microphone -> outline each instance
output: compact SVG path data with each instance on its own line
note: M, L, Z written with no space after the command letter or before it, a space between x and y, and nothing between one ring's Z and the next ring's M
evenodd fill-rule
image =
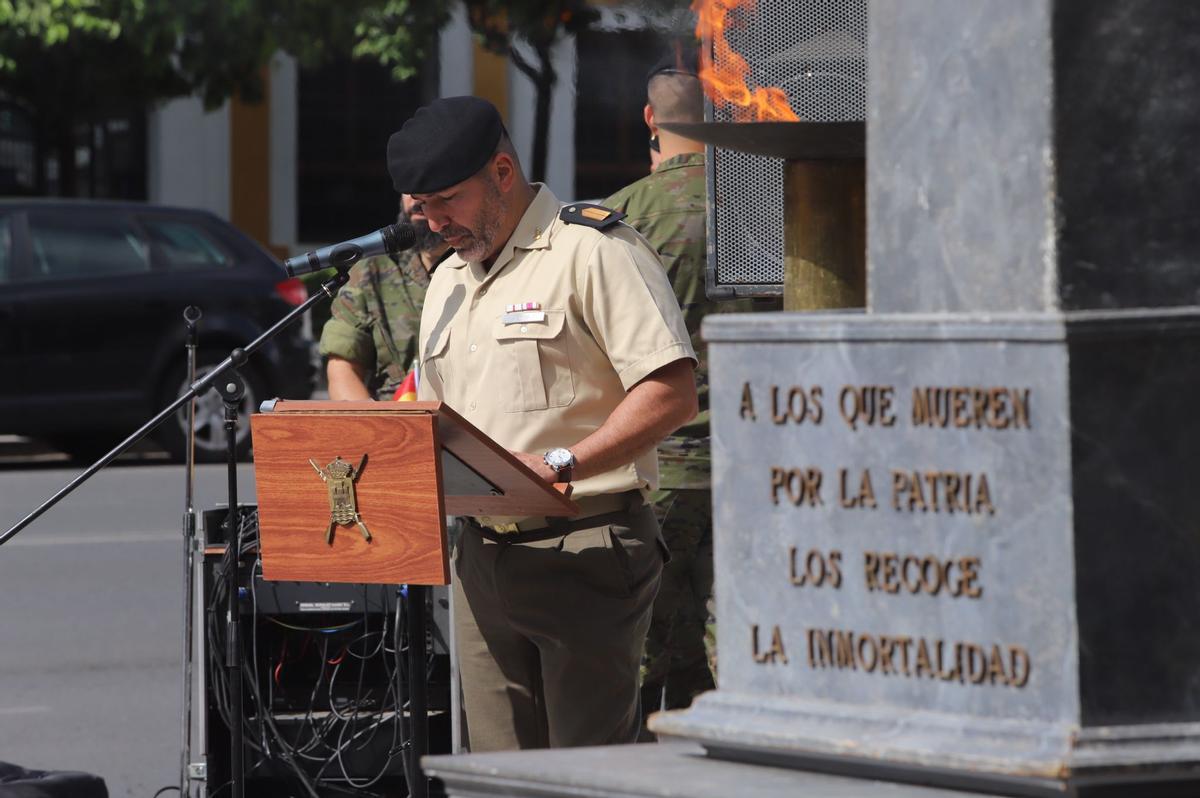
M387 226L369 234L287 259L283 264L290 278L332 267L345 268L363 258L384 254L394 254L410 248L415 244L416 237L412 225L398 223Z

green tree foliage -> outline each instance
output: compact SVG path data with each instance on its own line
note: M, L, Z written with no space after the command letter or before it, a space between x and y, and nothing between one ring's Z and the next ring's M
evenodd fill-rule
M44 154L57 154L60 191L68 196L78 193L74 151L80 123L115 114L136 113L161 100L196 93L211 110L235 94L251 102L263 96L263 67L276 50L288 51L307 67L353 50L363 21L385 7L406 18L405 0L103 0L0 0L0 98L21 108L34 122L38 187L45 186ZM413 21L426 23L423 29L435 33L441 16L424 12Z
M346 53L385 64L399 80L410 77L434 47L438 34L459 2L465 6L470 27L489 50L506 55L536 86L535 137L530 173L536 180L544 176L552 91L557 80L550 53L557 39L587 27L597 14L584 0L243 0L0 0L0 97L23 107L34 120L40 149L58 152L62 193L75 194L74 147L77 123L116 111L137 111L167 98L198 93L210 109L234 94L252 102L263 95L263 67L276 50L285 50L307 67Z
M0 0L0 93L30 114L37 132L39 149L58 152L62 185L74 188L74 132L76 120L87 120L100 113L129 108L141 100L184 93L189 88L170 60L176 44L171 35L144 26L145 0Z
M355 24L353 54L357 58L369 58L389 67L397 80L404 80L413 76L421 64L433 50L438 32L449 20L455 4L454 0L382 0L366 4Z
M586 28L599 15L583 0L462 0L470 27L489 51L508 56L516 67L532 81L536 90L534 138L529 174L538 181L544 177L548 146L548 133L552 93L558 77L553 67L551 49L559 38ZM427 54L437 32L449 19L456 0L384 0L367 9L356 31L355 55L372 57L391 67L395 76L401 79L408 77Z

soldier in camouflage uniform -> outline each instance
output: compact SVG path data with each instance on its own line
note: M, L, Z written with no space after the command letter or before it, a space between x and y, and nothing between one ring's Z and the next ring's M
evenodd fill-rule
M713 302L705 295L706 237L705 201L706 197L704 146L659 129L657 123L702 121L702 96L692 52L689 66L686 57L665 59L650 72L645 117L651 133L651 145L662 157L653 173L610 196L603 204L627 214L625 221L639 231L658 252L680 304L699 362L696 374L700 411L696 418L659 445L660 487L653 499L672 559L664 568L662 583L654 607L643 663L643 712L687 707L696 695L715 686L711 667L712 635L711 605L713 576L707 357L699 332L702 318L711 313L751 311L753 304L748 300ZM642 739L653 739L646 731Z
M416 228L417 242L413 249L399 254L395 260L388 256L372 257L351 267L347 284L340 289L331 306L331 317L322 330L319 353L328 358L327 374L331 399L370 399L390 400L407 373L416 355L421 312L431 267L448 251L440 236L430 231L423 215L410 213L412 198L402 196L399 222L410 223Z

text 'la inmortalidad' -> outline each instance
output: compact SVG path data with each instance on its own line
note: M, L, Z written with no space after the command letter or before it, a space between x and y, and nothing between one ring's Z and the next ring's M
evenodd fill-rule
M1028 651L1022 646L993 644L989 647L969 642L953 642L900 635L875 635L839 629L822 629L808 628L807 633L809 666L816 669L860 670L864 672L978 685L986 684L1022 688L1029 682L1031 664Z

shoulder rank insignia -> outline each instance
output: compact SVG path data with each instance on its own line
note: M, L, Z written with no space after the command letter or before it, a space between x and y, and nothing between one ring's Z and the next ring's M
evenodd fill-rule
M568 224L581 224L597 229L604 230L625 218L626 214L596 204L586 203L573 203L562 208L559 217L562 221Z

